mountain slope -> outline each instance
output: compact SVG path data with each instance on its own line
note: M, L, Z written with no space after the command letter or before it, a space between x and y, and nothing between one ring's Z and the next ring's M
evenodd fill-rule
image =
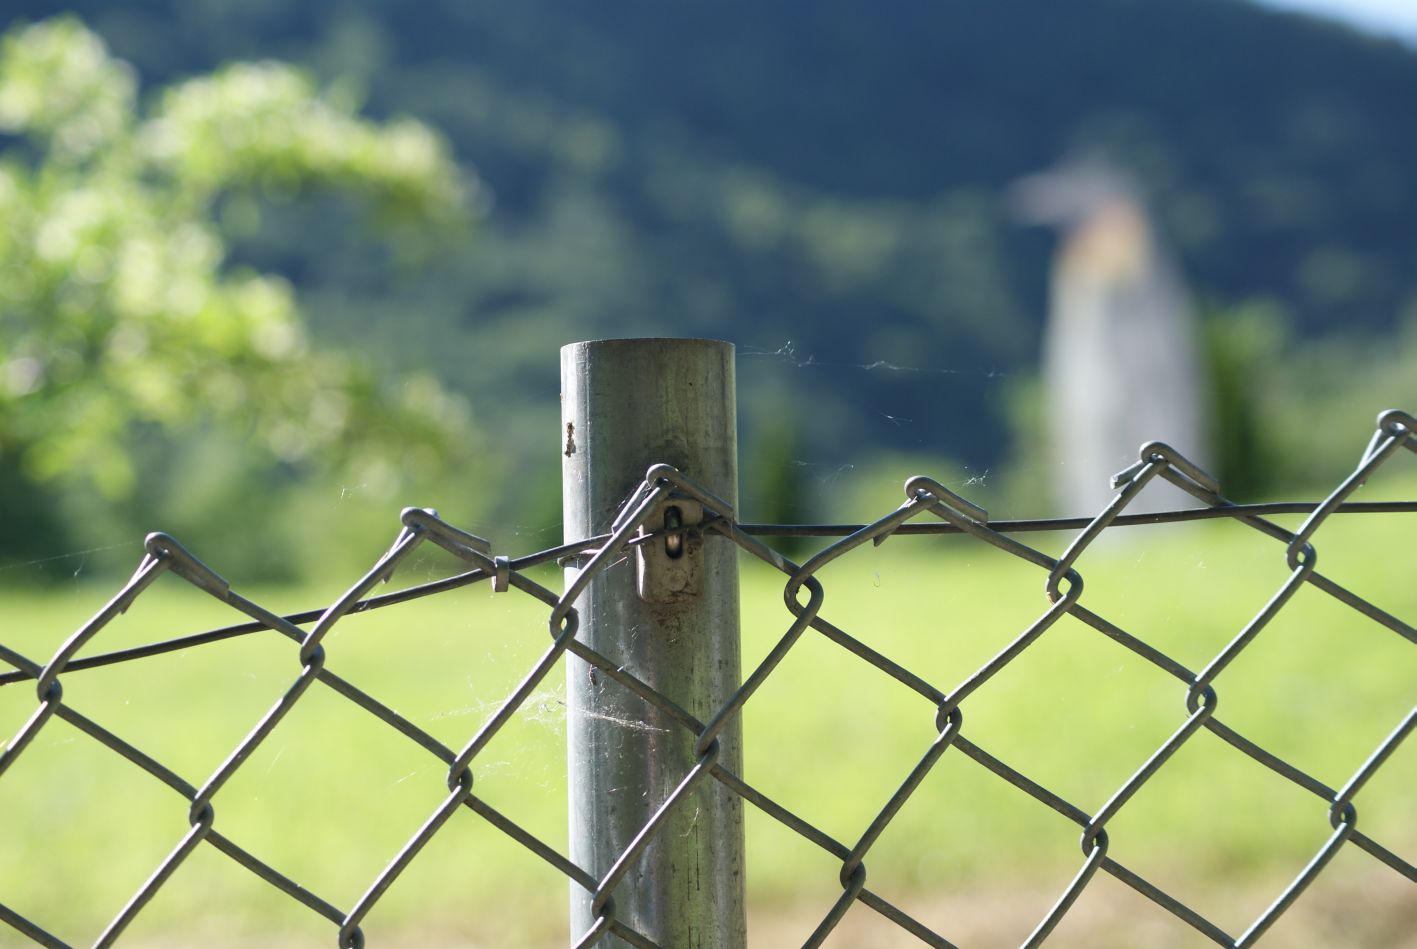
M1009 182L1079 148L1103 148L1135 168L1198 296L1221 306L1256 297L1281 300L1301 333L1388 332L1417 304L1417 122L1417 55L1393 43L1229 0L902 1L877 8L839 0L804 5L745 1L625 0L612 4L424 2L415 9L380 3L143 0L116 10L97 1L74 4L152 82L235 58L275 56L306 63L327 78L354 77L375 113L411 112L442 127L486 185L487 215L481 238L429 272L409 274L396 254L343 227L342 208L266 206L263 227L240 242L241 257L289 273L306 293L322 333L364 337L392 364L430 364L508 419L539 418L554 400L557 344L600 335L695 334L734 339L744 352L780 353L745 365L763 394L748 411L800 430L804 454L868 445L948 453L985 467L1003 450L1004 374L1033 371L1050 241L1009 221L1000 198Z

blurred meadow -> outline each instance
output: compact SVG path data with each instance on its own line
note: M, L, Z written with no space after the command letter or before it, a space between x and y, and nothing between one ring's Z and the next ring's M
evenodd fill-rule
M896 508L905 477L925 472L1001 519L1094 514L1143 438L1165 437L1204 465L1236 501L1322 499L1354 465L1381 409L1417 410L1416 41L1238 0L1009 0L892 5L887 16L850 2L597 5L345 2L10 0L0 28L0 644L42 664L132 573L148 530L168 531L254 601L281 614L329 604L389 546L402 506L426 505L513 556L562 543L557 348L582 338L704 335L736 344L743 521L869 522ZM349 906L447 793L440 762L318 684L215 798L219 830L337 906ZM0 901L74 944L90 943L189 827L180 797L57 719L0 779ZM1019 944L1081 865L1077 827L951 750L869 854L870 886L962 946ZM1202 730L1109 825L1115 857L1237 935L1283 890L1331 833L1324 804ZM746 780L839 840L853 843L936 736L932 706L810 630L744 711ZM1084 809L1097 809L1186 717L1179 682L1067 616L966 703L966 737ZM1223 722L1337 788L1411 710L1417 663L1409 642L1307 587L1216 682ZM1041 571L967 538L896 537L826 567L824 618L948 691L1046 609ZM327 641L330 666L454 748L474 733L548 645L543 604L481 584L341 620ZM1115 529L1081 559L1088 607L1199 670L1287 577L1282 546L1236 522ZM65 701L200 785L300 671L293 644L270 631L62 677ZM546 947L566 944L566 880L477 817L459 813L365 921L373 945ZM329 945L331 925L202 845L122 940L143 946ZM565 677L560 667L474 764L478 795L565 852ZM1265 939L1265 946L1417 946L1413 885L1350 845ZM748 806L750 937L754 946L800 945L840 893L837 861ZM1417 621L1410 514L1333 517L1316 536L1323 571L1409 624ZM1205 940L1111 878L1097 879L1049 942L1074 947L1193 946ZM168 575L80 653L90 655L244 619ZM1407 741L1357 797L1361 829L1408 861L1417 860L1417 750ZM743 558L744 674L788 627L780 574ZM908 938L857 904L827 945L872 949ZM1417 498L1413 458L1402 451L1354 499ZM0 739L8 741L36 708L29 682L0 683ZM395 588L447 576L458 567L429 548L399 570ZM821 542L786 538L779 549L801 560ZM1054 555L1067 533L1020 535ZM31 944L0 925L0 946Z

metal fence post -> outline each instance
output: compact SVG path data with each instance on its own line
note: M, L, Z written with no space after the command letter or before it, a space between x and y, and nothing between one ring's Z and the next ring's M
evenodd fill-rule
M574 343L561 349L564 532L568 541L604 533L652 463L669 463L733 505L737 502L736 410L732 343L695 339L615 339ZM567 656L570 858L600 879L694 763L694 735L575 656ZM739 686L739 625L736 547L724 537L706 536L697 595L649 603L638 594L634 556L604 571L576 604L580 618L578 637L706 722ZM617 918L671 949L742 949L744 945L742 801L710 778L677 810L613 895ZM577 939L593 925L589 893L571 884L571 929ZM721 734L721 763L736 772L741 770L741 735L736 721ZM621 947L624 941L610 937L599 945ZM568 584L580 568L567 566Z

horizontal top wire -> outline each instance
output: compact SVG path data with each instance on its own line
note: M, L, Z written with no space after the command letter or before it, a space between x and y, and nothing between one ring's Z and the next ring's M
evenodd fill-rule
M1187 509L1117 516L1109 526L1136 526L1222 518L1310 514L1320 506L1318 502L1269 502L1261 503L1224 505L1209 508ZM782 537L847 536L864 528L861 524L743 524L737 525L744 533L761 536ZM1086 528L1095 517L1072 517L1068 518L1026 519L989 521L990 528L999 533L1043 532ZM1417 501L1394 501L1390 502L1351 502L1340 505L1334 513L1417 513ZM894 529L891 535L926 534L955 534L964 532L962 528L949 523L907 522Z
M267 624L253 621L194 633L139 646L72 660L66 667L67 672L96 668L212 643L272 628ZM1137 526L1211 519L1313 513L1323 502L1265 502L1116 516L1110 526ZM390 606L469 585L490 576L487 570L474 570L359 601L348 612L353 614ZM865 528L863 524L797 524L741 523L734 526L744 534L773 537L845 537ZM566 563L578 555L605 545L611 535L605 534L549 548L507 561L511 571L519 571L547 563ZM989 528L1000 533L1044 532L1085 529L1095 518L1088 517L990 521ZM1417 501L1387 501L1379 502L1347 502L1336 506L1334 514L1417 513ZM946 521L930 522L909 522L896 526L893 535L941 535L962 533L962 529ZM285 621L298 625L318 620L326 609L322 607L283 616ZM34 679L32 672L19 670L0 674L0 687ZM631 540L631 544L642 543L668 532L648 532Z

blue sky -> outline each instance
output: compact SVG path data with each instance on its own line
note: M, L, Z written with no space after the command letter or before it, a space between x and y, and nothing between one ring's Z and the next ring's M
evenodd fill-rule
M1260 0L1266 5L1275 7L1328 15L1376 33L1397 36L1417 46L1417 0Z

